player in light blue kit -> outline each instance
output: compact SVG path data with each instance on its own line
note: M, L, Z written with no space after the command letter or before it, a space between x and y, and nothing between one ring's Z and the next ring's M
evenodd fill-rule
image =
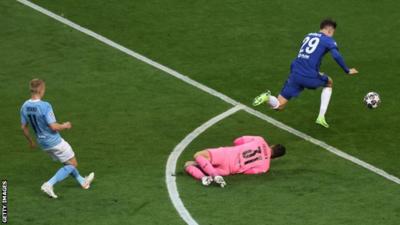
M297 97L304 88L311 89L322 87L320 111L316 123L325 127L328 128L329 126L325 119L325 114L328 107L332 91L333 83L332 79L325 74L319 71L322 58L329 51L335 60L347 74L356 74L359 72L354 68L348 68L338 50L337 45L333 37L337 25L336 22L330 19L324 19L320 25L320 32L316 33L309 33L304 39L296 59L292 63L289 77L285 83L278 98L272 95L268 90L255 98L253 102L254 106L267 102L270 107L277 110L282 110L290 99L293 97Z
M31 126L36 136L36 139L42 149L50 155L55 160L64 164L64 166L57 171L55 175L41 186L41 190L54 199L58 197L54 192L53 187L55 184L65 179L70 175L76 179L83 189L89 189L90 185L94 178L94 172L90 173L87 177L83 178L79 173L77 169L77 161L74 153L70 145L60 136L59 131L72 128L71 122L66 122L61 124L57 123L52 107L49 103L41 100L45 93L45 84L43 80L37 79L33 79L30 83L31 98L24 103L21 108L21 126L24 135L28 141L31 148L35 148L36 146L30 135L29 128L28 126Z

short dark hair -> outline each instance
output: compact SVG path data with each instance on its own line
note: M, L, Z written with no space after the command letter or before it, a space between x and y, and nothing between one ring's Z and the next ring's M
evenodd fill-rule
M330 18L325 18L327 19L322 20L320 24L320 29L324 29L326 27L333 27L335 30L337 26L336 20L335 22L334 20Z
M286 149L283 145L279 144L277 144L272 146L272 153L271 158L275 158L280 157L284 155L285 155L286 151Z

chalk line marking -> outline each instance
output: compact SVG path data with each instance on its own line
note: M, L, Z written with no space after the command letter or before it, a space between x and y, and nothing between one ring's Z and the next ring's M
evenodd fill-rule
M175 173L176 173L176 164L179 157L186 147L203 132L220 121L244 108L238 105L212 118L194 130L185 137L173 150L169 156L166 166L166 173L165 173L168 192L171 200L174 206L183 220L190 225L199 225L192 217L184 205L180 198L179 193L177 189Z
M306 134L284 124L274 119L239 102L217 91L171 69L152 60L106 38L69 20L55 14L50 11L39 6L27 0L17 0L17 1L58 21L64 24L98 40L103 43L121 51L135 58L183 81L191 85L232 105L241 105L245 111L271 124L303 139L319 146L342 158L346 159L394 182L400 185L400 179L374 166L356 158L336 148L331 146L324 142L314 138Z

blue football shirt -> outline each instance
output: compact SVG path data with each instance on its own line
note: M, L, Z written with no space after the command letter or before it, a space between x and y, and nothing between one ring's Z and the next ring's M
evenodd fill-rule
M21 124L25 125L29 123L35 133L37 141L43 150L49 149L61 143L61 137L59 133L50 129L49 124L55 123L56 120L51 104L47 102L39 100L34 100L30 99L25 102L22 106L20 111L21 117Z
M337 50L338 50L337 45L334 39L320 32L318 33L309 33L304 39L301 47L297 57L292 63L291 67L292 73L307 77L314 77L318 76L322 58L329 51L335 52L335 54L339 54ZM347 72L348 69L345 65L338 62L341 67ZM336 61L338 61L335 56L334 57ZM343 61L339 55L340 59L339 60Z

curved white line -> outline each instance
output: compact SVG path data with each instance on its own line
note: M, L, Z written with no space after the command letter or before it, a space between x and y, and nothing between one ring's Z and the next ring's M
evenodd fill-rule
M60 22L98 40L103 43L108 45L125 53L166 73L193 86L230 104L244 109L248 113L253 115L273 125L309 142L319 146L328 151L342 158L350 161L362 167L395 183L400 184L400 178L390 174L385 171L359 159L322 141L312 137L268 116L245 105L221 93L178 72L156 62L148 58L102 36L69 20L57 15L52 12L37 5L27 0L16 0L19 2ZM181 216L188 224L195 225L197 224L191 217L190 215L184 207L182 202L173 202L175 208L182 207L187 215ZM168 186L168 190L171 198L170 186ZM175 163L173 168L171 175L175 170ZM192 222L187 222L186 217ZM178 199L180 195L176 192ZM175 188L176 191L176 185L174 182ZM182 206L176 205L178 203Z
M184 205L180 198L179 193L177 189L175 173L176 169L176 164L179 157L186 147L203 132L220 121L244 108L240 105L232 108L212 118L194 130L183 139L173 150L170 154L166 166L166 172L165 174L166 178L166 182L169 196L173 204L181 218L189 225L199 225L192 217Z
M156 62L119 44L111 40L73 22L35 4L27 0L16 0L19 2L60 22L98 40L135 58L185 82L209 94L219 98L224 101L234 106L238 105L242 106L245 111L279 128L321 147L330 152L342 158L352 162L395 183L400 184L400 178L390 174L385 171L359 159L322 141L312 137L268 116L245 105L221 93L178 72Z

